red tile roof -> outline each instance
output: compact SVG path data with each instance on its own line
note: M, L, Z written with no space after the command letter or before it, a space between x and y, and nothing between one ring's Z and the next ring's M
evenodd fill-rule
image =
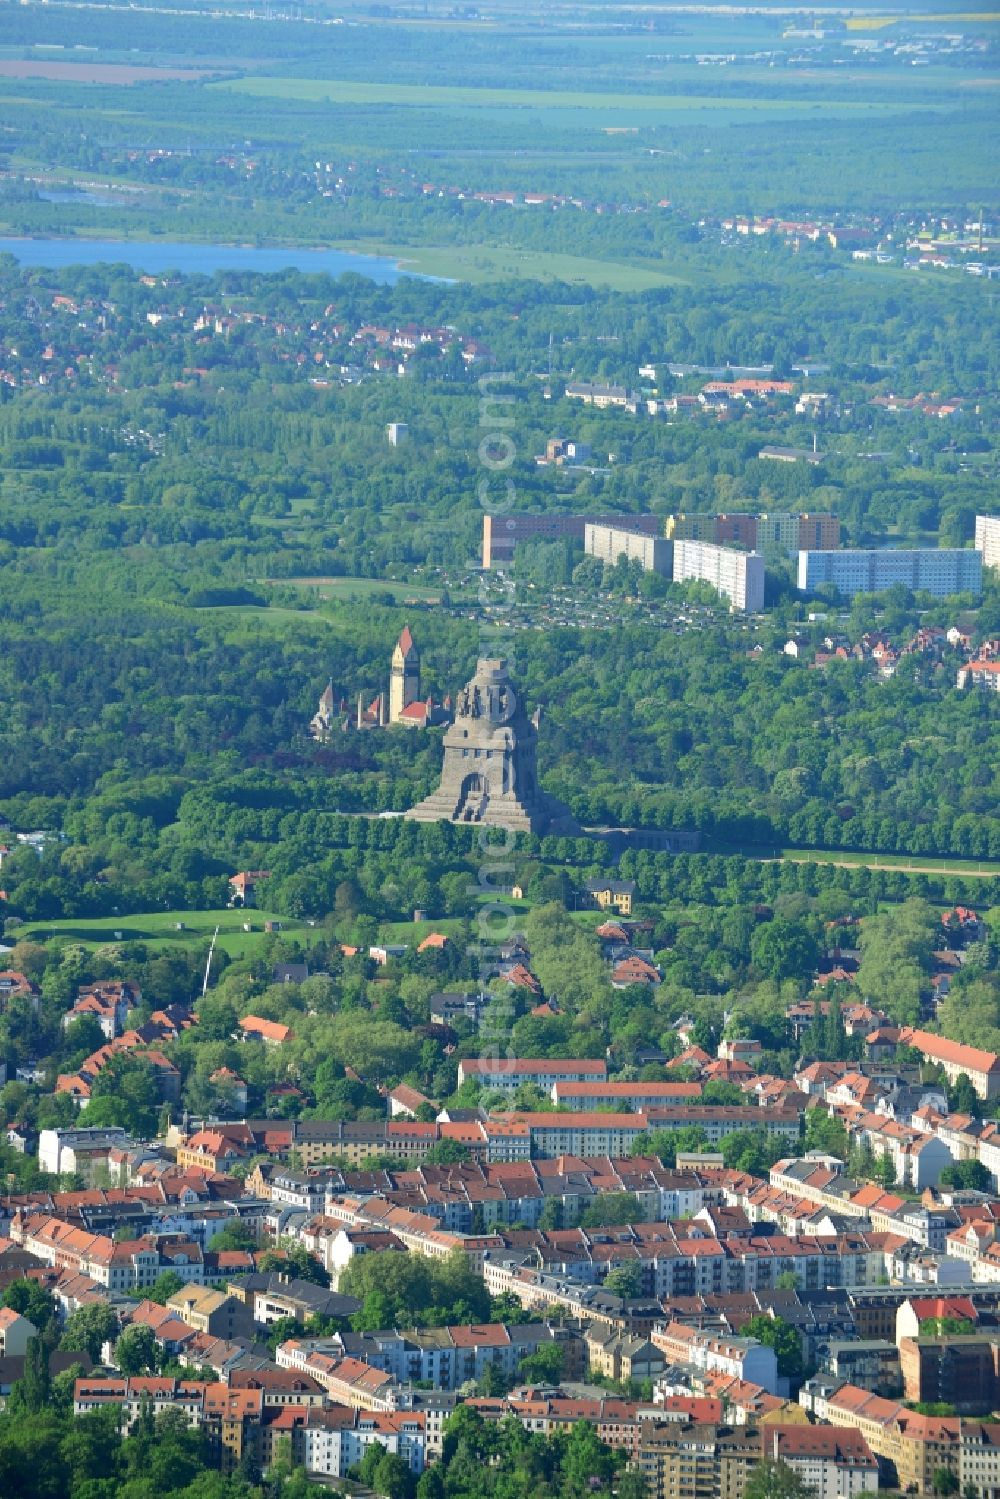
M972 1071L985 1072L1000 1070L1000 1057L995 1053L968 1046L922 1030L914 1030L908 1034L904 1031L901 1039L927 1055Z
M294 1036L291 1028L286 1025L269 1020L253 1015L246 1015L239 1022L241 1030L250 1036L282 1043Z

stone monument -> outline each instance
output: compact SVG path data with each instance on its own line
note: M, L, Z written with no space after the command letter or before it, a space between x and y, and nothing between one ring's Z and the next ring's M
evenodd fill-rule
M538 714L529 717L511 682L506 660L481 658L472 679L457 696L454 721L444 734L444 759L439 789L404 815L413 820L479 824L535 833L577 834L581 831L565 805L538 788L536 761Z

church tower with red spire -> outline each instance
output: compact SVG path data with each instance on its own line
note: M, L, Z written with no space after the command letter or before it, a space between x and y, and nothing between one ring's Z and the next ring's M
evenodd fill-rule
M404 709L420 697L420 657L407 624L403 629L393 652L389 696L389 723L394 724L400 721Z

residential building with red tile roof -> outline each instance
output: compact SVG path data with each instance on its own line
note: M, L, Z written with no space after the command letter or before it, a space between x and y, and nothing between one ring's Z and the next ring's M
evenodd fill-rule
M925 1030L914 1029L902 1031L901 1040L922 1053L929 1060L942 1067L949 1081L954 1083L960 1075L965 1073L979 1097L989 1099L1000 1093L1000 1057L995 1053L968 1046L931 1033Z
M273 1021L248 1013L238 1023L243 1040L261 1040L267 1045L280 1045L293 1038L294 1033L288 1025Z
M515 962L503 975L509 985L515 988L523 988L540 998L543 992L540 982L524 963Z
M879 1484L878 1463L861 1431L847 1428L799 1423L792 1425L774 1423L760 1429L762 1456L769 1461L786 1463L819 1499L852 1499L857 1494L877 1491Z

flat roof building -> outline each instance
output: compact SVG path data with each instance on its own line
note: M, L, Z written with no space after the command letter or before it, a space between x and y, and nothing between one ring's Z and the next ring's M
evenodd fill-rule
M967 592L978 596L981 592L983 556L977 549L848 549L837 551L799 550L797 588L806 594L825 584L831 584L842 597L850 598L859 593L879 593L899 583L914 591L923 591L940 597Z
M589 523L585 527L584 540L585 552L600 559L606 564L615 565L623 555L629 561L639 561L644 571L656 573L668 578L672 578L673 558L673 543L661 537L644 534L623 527Z
M673 582L703 581L708 583L727 599L734 610L756 613L764 608L764 560L756 553L747 553L700 541L681 540L674 543Z
M982 566L1000 570L1000 516L976 515L975 548L982 556Z
M586 524L626 527L630 532L659 537L663 529L663 517L656 515L637 515L519 514L504 515L483 514L482 569L487 570L512 564L517 544L529 539L555 540L567 537L584 541Z

